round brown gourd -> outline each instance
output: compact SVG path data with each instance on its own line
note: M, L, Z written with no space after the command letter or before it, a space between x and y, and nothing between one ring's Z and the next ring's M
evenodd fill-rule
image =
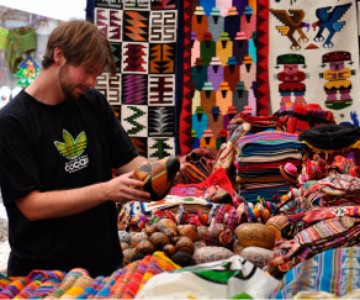
M240 246L244 247L255 246L264 248L268 249L272 249L275 244L275 239L276 239L274 230L265 225L261 223L241 223L235 230L235 234L239 242Z
M180 237L178 241L177 241L175 245L176 251L176 252L181 251L186 252L192 255L193 254L195 250L195 246L193 242L190 238L186 237Z
M156 250L162 250L165 245L169 244L169 239L167 235L165 233L161 232L154 232L149 238L149 240L154 246Z
M136 253L141 253L145 255L149 254L150 256L155 250L155 248L153 244L148 240L143 240L145 241L141 241L138 245L137 243L136 249Z

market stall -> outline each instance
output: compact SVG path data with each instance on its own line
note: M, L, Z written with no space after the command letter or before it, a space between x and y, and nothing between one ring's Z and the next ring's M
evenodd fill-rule
M80 266L67 270L34 270L25 276L9 277L4 272L0 274L0 298L113 298L164 299L193 298L220 299L320 298L357 297L360 288L359 273L360 130L358 116L358 88L351 84L359 73L358 49L353 42L357 33L350 29L356 9L352 1L326 1L331 6L324 8L314 2L306 13L315 19L307 20L297 1L286 4L282 1L229 1L192 3L187 1L117 1L97 0L87 2L87 16L110 41L116 62L116 76L104 73L97 77L96 86L105 96L140 154L149 158L149 162L136 169L133 176L144 182L144 189L151 193L152 201L147 203L133 200L117 206L117 232L124 257L122 265L110 274L91 276L90 271ZM320 22L328 13L329 7L338 12L336 33L323 40L317 28L325 25ZM297 17L304 21L295 28L301 37L298 41L288 34ZM271 32L273 42L280 40L285 46L277 48L264 37ZM316 64L307 65L315 56L321 64L321 72L315 68ZM352 43L342 43L342 38L351 39ZM31 22L44 21L31 16ZM272 21L273 28L267 28L267 21ZM300 46L306 42L306 51ZM286 26L278 25L285 20Z

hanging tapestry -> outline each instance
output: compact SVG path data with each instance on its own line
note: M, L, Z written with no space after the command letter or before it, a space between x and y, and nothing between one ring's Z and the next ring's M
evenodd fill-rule
M359 120L357 115L360 93L360 87L358 83L360 79L359 60L359 55L357 1L353 0L325 0L321 1L305 0L271 0L269 12L269 75L271 106L273 113L280 109L280 105L291 105L291 103L304 104L315 103L328 110L332 111L337 123L344 123L359 126Z
M185 155L191 152L192 147L191 128L191 92L192 94L191 85L191 13L192 11L191 0L184 0L183 3L183 47L182 46L183 65L182 69L183 81L181 103L178 104L181 108L179 114L178 146L179 152L181 155Z
M106 35L112 46L113 52L117 65L117 72L116 76L106 73L98 75L96 88L104 94L114 109L121 123L129 135L140 154L151 159L160 159L167 156L176 154L175 140L176 132L176 85L181 83L181 77L176 74L177 64L181 64L181 60L178 56L178 31L179 7L178 0L117 0L113 1L101 0L93 0L93 10L89 13L89 0L87 10L87 19L90 16L95 25Z
M232 117L238 112L248 109L256 115L256 101L254 93L256 89L256 75L257 53L256 49L257 1L253 0L216 0L211 1L199 0L191 3L189 10L191 15L187 20L191 26L190 33L190 65L184 72L184 76L190 76L191 109L187 99L183 99L183 107L191 110L191 148L207 147L218 149L227 137L227 126ZM185 150L190 146L184 146Z
M257 81L255 93L256 98L257 116L269 116L271 113L270 101L269 97L270 91L268 76L268 55L269 47L268 49L269 41L269 24L268 20L269 14L269 0L257 0L257 33L256 37L257 53L258 60L257 61Z

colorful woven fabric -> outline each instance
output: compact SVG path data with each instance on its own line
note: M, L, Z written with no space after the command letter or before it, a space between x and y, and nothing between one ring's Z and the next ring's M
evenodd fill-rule
M300 134L303 131L308 130L313 127L328 124L332 125L335 124L334 116L331 110L323 110L321 106L318 104L311 103L306 105L291 103L292 104L283 105L274 115L278 117L279 121L282 125L282 129L287 132Z
M176 105L180 108L178 127L178 131L179 137L178 142L179 154L182 155L189 153L192 148L191 127L191 96L192 92L191 87L191 0L183 0L183 32L182 59L183 57L182 72L183 80L182 91L181 104Z
M62 281L60 281L53 279L48 279L50 280L45 280L38 288L34 290L30 298L33 299L40 299L44 298L52 293L57 289L61 282Z
M105 284L107 280L108 279L104 276L102 275L97 277L86 287L85 287L81 294L77 296L77 299L91 299L95 297L97 293Z
M141 260L137 266L136 270L135 270L125 288L121 296L121 298L126 299L134 298L138 291L141 284L143 275L144 275L151 260L151 256L147 255L146 257Z
M359 268L360 264L360 247L352 246L354 247L341 247L327 250L301 263L290 270L286 273L278 286L272 293L271 299L293 299L296 294L302 291L321 291L330 293L334 296L330 298L342 297L360 288L360 282L357 275L360 272ZM310 297L305 298L310 299Z
M89 275L88 271L82 268L74 268L67 273L61 282L56 288L55 290L50 293L47 297L54 299L54 298L58 298L62 297L65 293L73 287L75 282L77 281L77 279L83 276L89 276Z
M257 22L257 54L258 58L257 65L257 82L256 89L257 87L256 97L257 115L262 116L267 116L271 114L271 107L269 99L270 89L268 77L269 71L269 42L270 42L268 34L269 32L269 24L268 20L269 12L269 4L270 4L268 0L258 0L257 5L258 9L257 10L258 15Z
M326 219L333 218L341 216L358 217L360 217L360 206L332 206L330 207L316 207L304 213L304 215L301 219L301 221L306 224L303 226L307 226L306 227L312 224Z
M196 184L180 184L176 185L171 189L169 193L170 195L185 196L190 196L203 197L206 191L210 186L217 185L228 192L232 198L234 194L234 189L232 184L227 174L224 169L220 168L210 175L207 179L200 183Z
M261 132L240 138L237 142L237 146L241 155L242 156L247 155L254 155L258 154L265 155L272 152L286 148L290 148L300 150L304 149L304 145L298 141L298 135L284 132L280 131L267 131L265 132Z
M37 298L41 289L46 282L52 281L53 283L52 285L53 287L58 283L64 278L65 274L64 272L55 270L54 271L34 270L26 277L29 284L22 288L19 292L13 299L18 299ZM46 293L42 294L46 296Z
M140 289L145 285L147 281L155 275L160 273L172 271L181 267L172 262L164 253L160 252L155 252L152 256L148 255L141 260L136 266L132 273L132 276L129 276L129 280L126 285L125 288L121 294L117 294L121 298L126 299L130 299L134 298Z
M111 287L110 290L111 297L116 298L121 298L123 293L126 288L127 284L130 282L131 278L132 277L140 262L141 261L136 261L129 264L123 268L123 273L122 271L120 276L119 276Z
M30 283L30 279L26 277L19 277L9 283L4 289L1 290L0 295L0 299L11 299L13 298L23 289Z
M111 293L111 289L114 284L117 280L125 271L126 270L120 269L117 270L112 273L112 274L105 279L103 280L102 284L98 286L96 293L94 296L95 299L104 299L109 298Z
M334 206L345 205L349 206L354 205L360 205L360 197L359 193L360 189L360 178L354 177L350 175L346 174L333 173L328 176L318 181L310 181L301 187L301 192L300 203L305 211L309 210L312 206Z
M357 7L357 0L325 0L320 2L311 0L295 1L282 1L272 0L268 3L270 8L269 17L269 29L268 33L269 45L268 60L269 70L268 74L270 89L271 106L274 113L283 105L293 103L304 105L311 103L315 103L333 112L335 121L355 125L352 121L351 114L356 113L358 95L360 95L360 87L354 84L359 81L359 58L358 31L353 28L358 28Z
M33 294L35 290L36 290L41 286L42 282L39 280L34 280L36 281L32 281L25 286L13 299L26 299L30 298Z
M72 287L67 290L62 297L65 298L69 299L72 298L72 299L76 298L81 295L88 286L90 286L90 285L93 280L90 276L84 275L76 279Z
M176 264L163 253L165 252L157 251L152 255L148 265L145 272L142 277L141 282L137 291L135 295L141 290L152 277L158 274L165 272L170 272L180 268L180 266Z
M0 274L0 293L10 282L11 284L11 279L9 278L5 275L1 273Z
M229 123L236 113L241 112L247 106L251 107L253 113L256 114L256 99L255 95L256 81L257 47L255 41L257 22L257 1L250 1L245 4L240 1L234 1L232 5L228 3L203 2L195 3L191 12L191 70L186 73L191 76L191 83L193 88L192 97L192 131L201 144L202 138L206 137L207 130L213 130L213 139L209 139L209 146L219 149L221 144L216 142L217 139L221 140L222 129L226 131Z
M281 272L285 273L301 262L309 258L322 251L333 248L350 246L356 244L360 234L359 230L360 226L357 219L355 218L344 216L320 221L296 234L292 240L284 240L277 243L274 249L274 258L270 261L269 265L271 273L276 276Z
M182 79L181 72L175 72L182 68L182 52L178 51L182 39L177 28L183 19L181 1L160 2L156 1L125 1L121 3L115 1L95 0L93 9L92 20L97 27L106 35L111 44L117 65L117 73L114 77L108 73L104 73L97 77L96 87L105 95L117 114L120 121L131 138L139 153L152 159L157 159L176 154L175 142L178 114L176 104L181 102L181 93L177 91L182 89Z

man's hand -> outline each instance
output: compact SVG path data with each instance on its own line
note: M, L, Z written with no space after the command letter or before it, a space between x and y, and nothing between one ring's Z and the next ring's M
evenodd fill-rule
M140 201L147 202L151 201L150 194L142 190L143 182L139 180L132 178L133 174L133 171L128 173L120 175L114 178L106 183L106 193L111 200L117 202L123 202L135 200L136 201Z

